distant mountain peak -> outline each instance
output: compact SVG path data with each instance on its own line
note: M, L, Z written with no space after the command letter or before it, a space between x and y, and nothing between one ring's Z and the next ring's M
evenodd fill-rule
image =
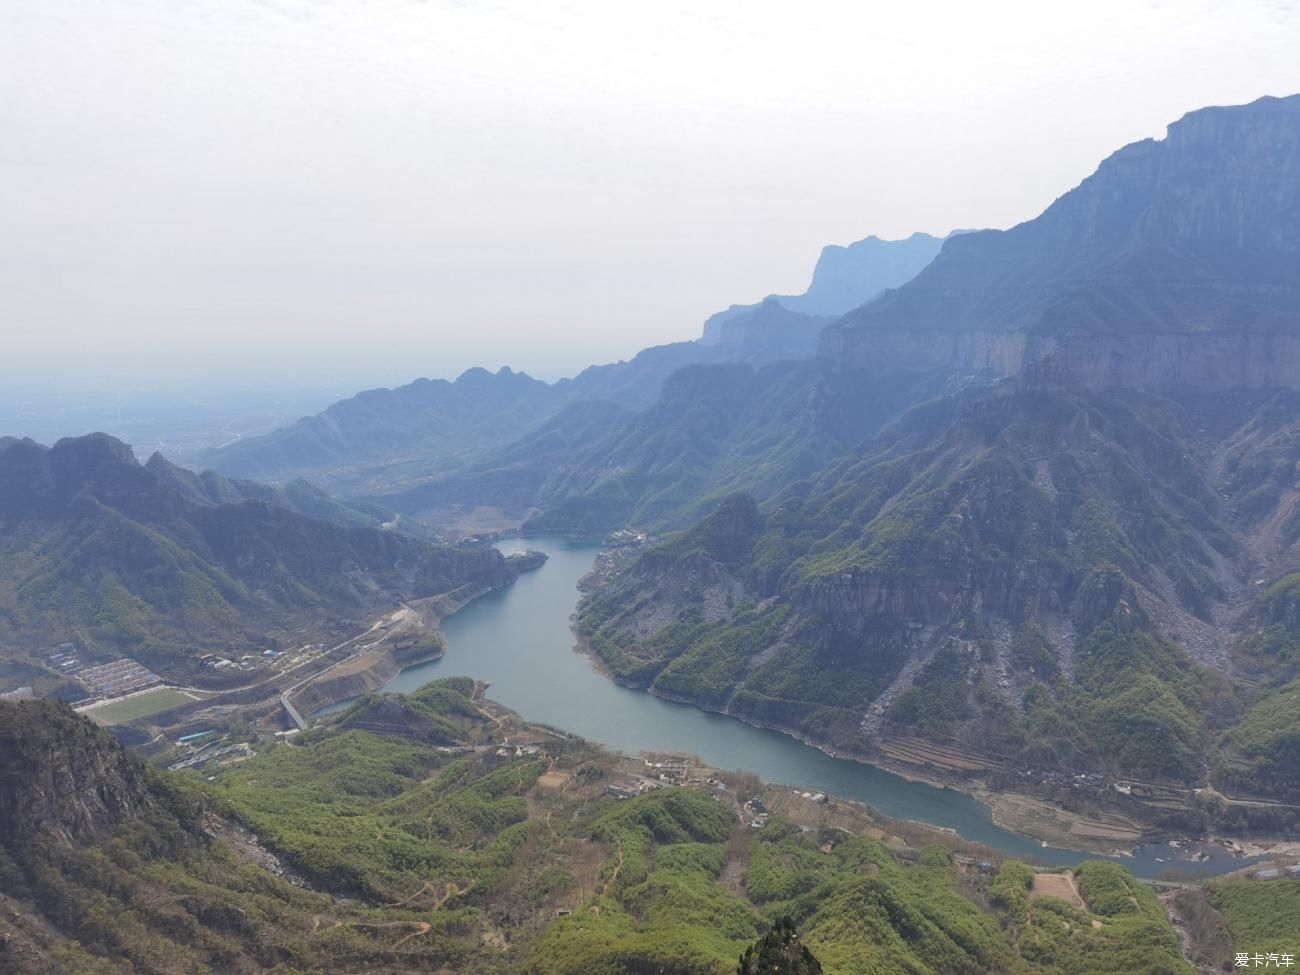
M496 381L507 381L515 380L522 384L533 384L546 385L544 381L535 379L525 372L513 370L510 366L502 366L494 373L487 368L475 366L465 370L455 380L455 385L488 385Z
M104 432L94 432L81 436L63 438L55 442L51 450L54 454L72 457L89 462L101 462L139 465L130 445Z
M738 316L777 301L785 311L816 317L837 317L869 301L885 290L901 285L912 278L934 259L945 239L920 232L898 240L887 240L875 235L870 235L847 245L829 244L822 248L808 288L800 295L770 295L757 304L734 304L710 317L705 323L702 341L706 344L720 344L724 325Z

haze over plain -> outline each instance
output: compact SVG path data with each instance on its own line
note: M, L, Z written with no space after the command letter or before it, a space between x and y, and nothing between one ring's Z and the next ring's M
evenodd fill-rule
M0 54L0 120L7 134L0 152L0 312L7 338L0 374L12 390L86 384L208 386L308 377L334 392L507 363L549 379L696 333L703 317L731 302L804 289L814 255L826 243L965 227L1004 227L1031 217L1118 145L1155 135L1187 109L1300 90L1300 21L1293 3L894 5L748 3L709 6L605 4L213 2L5 2Z

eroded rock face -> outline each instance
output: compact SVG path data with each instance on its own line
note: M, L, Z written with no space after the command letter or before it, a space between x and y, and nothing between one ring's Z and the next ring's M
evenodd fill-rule
M881 371L910 370L920 371L941 369L999 378L1018 373L1024 365L1028 338L1024 333L981 329L968 331L920 327L904 328L882 327L865 336L848 329L828 328L822 334L820 354L852 369Z
M1221 390L1244 387L1300 386L1300 336L1278 332L1206 333L1189 334L1135 334L1120 336L1074 333L1061 336L1031 336L1027 346L1024 365L1034 365L1051 380L1069 387L1098 388L1122 386L1156 390L1172 389Z
M733 607L746 597L746 585L717 562L703 554L693 554L674 562L653 558L640 560L623 581L621 589L630 608L621 623L636 640L648 639L679 618L684 608L695 608L706 623L720 623L729 616Z
M40 835L70 844L101 835L148 808L154 801L149 790L146 768L110 735L60 702L39 699L14 703L0 703L0 843L10 846Z
M1054 335L1010 331L882 328L866 336L847 331L829 329L822 339L821 352L854 369L884 371L949 369L962 374L992 378L1024 375L1034 386L1094 389L1120 386L1152 390L1224 390L1236 388L1300 387L1300 335L1281 332L1218 332L1113 334L1077 331Z
M860 632L879 619L920 624L946 624L960 618L987 622L1009 620L1015 625L1060 609L1058 593L1049 580L1022 567L985 573L966 571L963 578L902 579L856 565L833 575L822 577L799 586L789 595L796 611L841 632Z

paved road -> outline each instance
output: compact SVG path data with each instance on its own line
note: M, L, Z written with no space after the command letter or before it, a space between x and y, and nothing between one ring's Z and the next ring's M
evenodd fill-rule
M418 612L403 603L401 608L388 614L376 622L367 630L337 645L321 656L325 657L382 629L384 635L377 641L363 645L356 651L320 670L311 674L282 691L280 698L281 704L297 728L305 731L309 724L292 702L292 695L308 683L324 676L334 669L369 651L383 639L405 629L419 621Z

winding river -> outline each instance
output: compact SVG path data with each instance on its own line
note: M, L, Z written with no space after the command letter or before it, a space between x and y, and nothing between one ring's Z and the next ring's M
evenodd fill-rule
M560 727L617 750L634 754L642 750L690 752L716 767L749 771L768 781L865 802L889 816L953 829L964 838L1047 864L1070 865L1088 857L1075 851L1053 848L995 825L988 807L964 793L916 782L860 762L832 757L789 736L619 686L597 672L587 657L575 650L569 619L578 598L576 583L591 567L599 547L555 538L527 538L526 547L546 552L550 559L539 569L522 575L511 587L483 596L442 623L449 647L444 659L407 668L381 689L408 692L439 676L465 675L492 682L489 696L529 719ZM1241 867L1243 861L1212 845L1201 849L1210 859L1197 863L1186 858L1191 851L1160 845L1141 848L1121 861L1139 877L1154 878L1172 869L1186 875L1210 875ZM525 542L509 540L501 546L506 552L525 547Z

